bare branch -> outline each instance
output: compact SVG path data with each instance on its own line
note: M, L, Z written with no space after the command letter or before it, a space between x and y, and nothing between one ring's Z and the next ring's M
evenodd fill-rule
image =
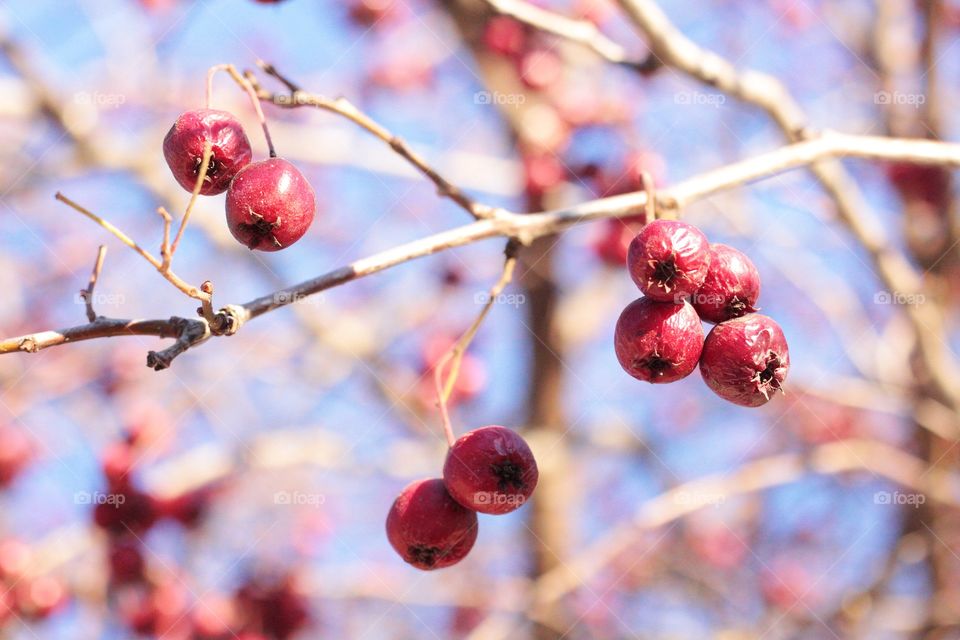
M69 198L58 192L56 198L95 222L110 232L122 242L144 258L150 264L167 280L183 293L190 297L201 301L209 300L209 296L200 289L188 283L175 274L162 260L157 258L131 239L128 235L108 221L80 205ZM168 244L170 216L161 206L159 213L164 219L164 238L162 252Z
M350 120L383 141L433 183L441 196L451 199L477 220L496 216L496 210L476 202L443 177L418 154L409 147L403 139L395 135L365 114L344 98L331 99L315 94L307 93L300 89L298 85L279 72L272 65L258 60L258 65L269 75L277 79L290 91L289 95L271 93L262 88L256 78L251 74L247 74L247 79L255 88L260 99L284 108L295 108L305 106L311 106L338 114Z
M604 35L592 21L571 18L547 9L542 8L523 0L485 0L493 10L539 30L562 38L585 47L610 62L632 68L643 73L650 73L661 67L662 63L651 54L642 60L632 59L623 46Z
M567 208L531 214L516 214L501 210L492 218L484 219L395 247L308 280L239 305L227 305L210 319L209 328L215 335L231 335L249 320L317 293L419 258L494 237L505 237L526 245L538 238L556 234L580 223L607 218L632 216L645 211L647 192L640 191L591 201ZM681 208L716 193L827 158L852 157L871 159L899 159L914 162L960 166L960 144L851 135L825 132L819 138L790 145L695 177L658 192L657 199L663 207ZM59 198L113 232L160 270L161 263L108 222L58 194ZM171 272L164 276L189 296L202 301L209 300L209 294L182 281ZM26 350L9 341L0 342L0 354ZM116 331L105 335L98 333L92 337L127 334L121 327L115 327ZM85 326L64 330L85 335L89 328ZM903 293L918 291L904 288L896 290Z
M206 179L212 156L212 145L210 141L206 141L204 145L203 153L196 182L188 204L174 240L169 249L169 257L165 265L169 268L169 263L176 251L178 247L198 197Z

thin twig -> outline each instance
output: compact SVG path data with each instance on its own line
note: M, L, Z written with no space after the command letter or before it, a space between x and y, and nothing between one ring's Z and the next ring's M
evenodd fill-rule
M603 34L594 23L588 20L571 18L523 0L486 0L487 4L495 11L544 32L560 37L589 49L601 57L612 63L632 68L646 75L662 67L662 63L652 54L641 60L631 58L624 47Z
M212 156L212 145L210 141L205 142L200 168L196 182L188 204L169 252L169 259L167 262L167 267L178 247L181 239L206 178Z
M86 311L86 316L91 323L97 319L97 315L94 309L93 301L94 297L94 290L100 275L103 265L107 249L106 245L100 245L98 251L97 256L89 280L87 287L81 291L81 295L85 303Z
M449 418L448 403L459 374L463 358L470 344L504 288L512 281L520 244L511 239L505 250L506 258L501 276L489 291L487 299L480 312L466 332L444 353L435 366L434 375L439 407L444 429L449 446L453 445L456 439ZM449 373L444 380L444 372L448 364L450 365Z
M298 85L282 74L273 65L258 60L258 66L268 75L278 80L290 91L290 95L275 94L263 89L252 74L247 75L246 82L255 87L260 99L284 108L295 108L305 106L311 106L343 116L383 141L394 151L412 165L435 185L439 194L452 200L477 220L496 216L496 209L478 203L465 194L462 190L445 179L418 154L409 147L403 139L397 136L362 112L345 98L329 99L323 96L302 91Z
M243 76L238 71L234 65L228 63L213 66L208 70L207 83L207 95L208 107L210 101L212 90L212 81L215 74L219 71L224 71L228 73L234 81L244 89L250 98L262 128L267 145L270 159L277 156L265 117L260 104L260 99L256 91L249 81Z
M161 271L165 271L169 270L172 257L170 246L170 235L172 220L172 215L162 206L157 208L157 212L161 217L163 224L163 228L160 253L161 255Z
M92 220L111 233L123 243L140 255L158 271L167 280L183 293L192 298L203 301L209 297L198 288L184 281L168 268L164 268L163 262L137 244L125 233L113 224L82 206L61 193L57 191L56 199L66 204L83 215ZM162 215L170 216L164 210Z

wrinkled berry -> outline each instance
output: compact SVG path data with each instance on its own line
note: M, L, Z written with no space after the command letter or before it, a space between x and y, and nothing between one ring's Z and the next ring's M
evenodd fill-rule
M750 259L738 250L723 244L715 243L710 248L711 255L710 264L705 281L692 298L693 306L702 319L714 323L718 323L755 312L755 307L760 291L760 279L758 271Z
M654 220L641 230L629 247L627 264L631 277L643 293L654 300L677 302L694 294L706 278L710 260L709 244L703 233L693 226L679 221L663 220Z
M634 301L624 309L617 323L615 331L615 349L618 360L625 371L635 378L652 383L668 383L684 378L696 368L703 344L704 336L702 324L693 307L688 303L676 304L656 301L645 297Z
M787 343L779 325L769 317L759 314L750 314L716 325L706 338L700 362L700 371L707 385L719 396L738 405L756 407L767 403L776 391L781 390L789 368L789 353Z

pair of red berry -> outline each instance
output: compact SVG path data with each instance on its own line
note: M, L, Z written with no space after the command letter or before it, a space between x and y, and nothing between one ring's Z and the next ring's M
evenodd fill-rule
M704 234L694 226L679 221L655 220L643 228L632 241L628 251L627 264L631 276L645 296L628 305L619 318L615 332L615 350L621 366L633 377L652 383L668 383L684 378L699 365L704 381L720 397L739 405L754 407L767 403L774 391L781 389L789 367L788 347L780 326L769 317L754 312L760 289L760 278L756 267L743 253L723 244L710 244ZM716 324L705 340L701 319Z
M202 195L214 195L227 191L226 216L228 227L235 238L251 250L276 251L290 246L304 235L312 223L316 212L315 194L309 182L289 161L275 157L252 163L252 149L241 125L230 113L209 108L184 112L176 121L164 139L163 150L166 161L177 182L186 190L192 192L201 168L205 144L211 144L211 155L205 181L200 190Z
M508 513L522 506L535 489L539 475L537 465L529 446L516 432L501 426L487 426L465 433L449 448L443 471L443 478L425 479L410 483L395 500L387 516L386 529L389 542L406 562L420 569L429 570L451 566L464 558L474 545L478 532L477 512L496 515Z

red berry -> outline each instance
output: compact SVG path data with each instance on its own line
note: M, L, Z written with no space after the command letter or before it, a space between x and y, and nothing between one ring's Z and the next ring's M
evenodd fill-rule
M236 175L227 193L226 206L226 217L229 228L234 237L251 250L276 251L292 245L306 233L314 218L316 207L314 190L303 175L288 161L278 158L270 159L250 164Z
M444 484L451 496L463 506L482 513L498 515L508 513L522 506L533 492L537 484L539 475L535 459L527 443L513 430L500 426L487 426L469 432L457 439L448 452L443 471Z
M503 16L497 16L489 20L485 27L483 35L483 41L487 48L496 53L506 56L517 56L525 49L527 37L527 28L522 24L511 17Z
M252 153L250 143L239 122L229 113L217 110L200 109L182 113L167 134L163 142L164 157L175 179L186 191L193 192L202 162L204 147L207 142L211 143L212 154L209 163L205 182L200 191L202 195L216 195L226 190L234 176L251 161Z
M0 487L6 487L28 466L34 455L34 445L28 436L20 429L13 427L0 427Z
M684 378L695 369L703 346L704 336L702 323L690 303L675 304L657 301L645 297L636 300L626 307L618 320L615 331L615 349L618 360L625 371L635 378L652 383L668 383Z
M603 229L600 236L595 240L592 247L598 258L608 265L615 267L623 267L627 258L629 246L632 240L643 225L645 220L645 216L633 216L624 218L613 218L603 221Z
M704 283L694 295L691 302L702 319L710 322L719 323L757 311L754 306L760 294L760 279L758 271L750 259L740 251L723 244L716 243L710 246L710 265Z
M356 24L368 28L373 27L382 20L389 18L395 13L397 9L396 0L353 0L349 7L349 17Z
M109 551L109 558L110 576L116 583L127 583L141 581L144 576L145 561L139 543L136 539L111 540Z
M754 313L716 325L706 338L700 362L700 371L707 385L719 396L736 404L749 407L761 406L769 401L772 393L781 389L789 368L789 353L787 343L780 327L775 321L764 315Z
M104 450L101 465L109 486L113 488L124 488L130 486L132 469L135 463L135 453L132 446L126 442L118 442L110 445Z
M239 611L245 627L262 633L267 637L285 640L295 634L309 622L308 604L293 575L283 575L278 578L256 577L250 579L237 591L236 596Z
M110 494L107 500L99 502L94 509L94 520L98 526L112 533L123 534L131 531L139 533L148 530L155 524L157 516L156 504L153 497L136 489L130 487L119 493Z
M408 563L422 570L431 570L450 566L462 560L474 545L478 531L476 513L463 507L450 496L441 479L425 479L408 484L393 503L386 521L386 529L389 542L401 557Z
M676 302L695 293L703 283L707 274L710 258L709 244L703 233L693 226L679 221L663 220L654 220L641 230L629 247L627 264L631 277L643 293L654 300Z
M888 178L904 199L920 200L933 206L941 208L948 205L951 195L951 170L943 166L915 164L904 162L897 162L888 166Z

